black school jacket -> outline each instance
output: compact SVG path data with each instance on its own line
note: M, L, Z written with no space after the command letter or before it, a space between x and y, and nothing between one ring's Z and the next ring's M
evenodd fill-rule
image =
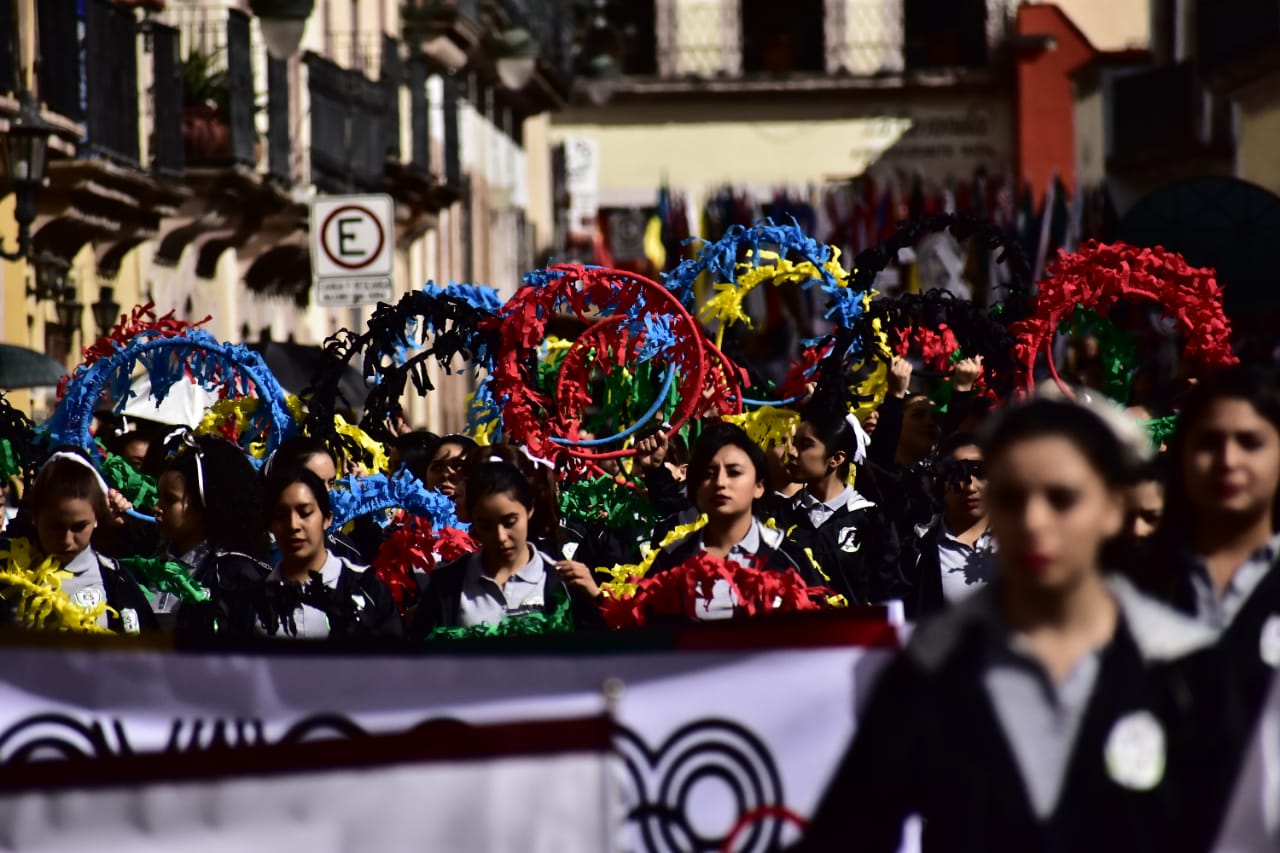
M480 559L480 551L462 557L441 567L432 573L421 604L407 633L411 641L422 642L437 627L456 627L460 625L460 609L462 590L467 568L471 561ZM545 553L539 552L546 566L542 613L550 616L565 595L569 595L572 618L576 630L602 628L604 623L596 603L581 595L571 593L557 571L552 567L555 561Z
M808 549L822 572L830 579L829 586L846 597L850 604L880 603L895 599L907 599L911 591L901 570L899 539L895 528L880 507L855 493L847 503L815 529L800 501L801 492L787 507L778 525L800 550Z
M247 637L252 635L257 615L257 603L262 599L262 588L271 570L266 564L246 554L222 549L210 549L197 560L197 565L191 567L193 580L209 590L210 598L203 602L182 602L177 609L175 630L180 638L197 640L216 637Z
M268 579L263 585L257 608L257 616L261 627L269 636L290 637L288 621L299 605L305 603L325 613L329 619L330 639L370 640L403 637L403 624L391 593L372 569L354 564L345 558L338 557L341 567L336 584L331 588L324 584L320 572L311 572L311 580L305 587L297 583Z
M897 851L903 818L914 814L924 818L923 853L1010 851L1014 853L1189 853L1208 849L1231 785L1233 767L1220 744L1236 736L1241 722L1212 633L1140 594L1124 581L1112 582L1121 613L1113 640L1101 653L1098 677L1081 721L1055 811L1045 820L1035 816L1015 757L982 679L998 626L996 586L992 586L919 628L908 648L887 668L799 851ZM1107 747L1116 723L1138 712L1148 712L1159 722L1165 742L1165 771L1149 790L1134 790L1115 782L1108 768Z

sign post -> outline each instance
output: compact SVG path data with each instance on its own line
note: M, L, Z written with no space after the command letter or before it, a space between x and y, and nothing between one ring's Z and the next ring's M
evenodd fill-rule
M311 205L311 252L316 304L323 307L351 307L391 301L394 295L392 281L394 261L394 203L388 195L349 195L316 198Z

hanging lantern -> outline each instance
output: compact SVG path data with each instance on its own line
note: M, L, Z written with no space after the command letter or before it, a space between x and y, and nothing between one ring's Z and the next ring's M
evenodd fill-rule
M250 0L250 9L260 20L261 29L268 53L277 60L284 60L296 53L303 37L306 22L314 9L314 0Z

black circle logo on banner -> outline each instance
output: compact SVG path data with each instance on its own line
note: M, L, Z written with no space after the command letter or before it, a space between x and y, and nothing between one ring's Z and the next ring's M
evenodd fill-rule
M768 746L749 730L735 722L721 719L708 719L692 722L675 731L655 752L633 730L620 726L614 741L627 767L625 795L629 820L638 824L645 850L655 853L718 853L732 828L732 820L718 835L707 831L694 807L695 791L715 787L727 792L732 805L734 819L766 808L784 806L782 779ZM737 850L743 853L761 853L778 848L784 823L780 818L768 817L752 824L741 838Z

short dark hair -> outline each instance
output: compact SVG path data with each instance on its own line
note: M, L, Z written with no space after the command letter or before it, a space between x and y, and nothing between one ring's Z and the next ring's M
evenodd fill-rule
M283 492L291 486L299 483L307 487L312 493L318 508L323 516L332 516L332 507L328 491L323 481L313 472L297 463L289 466L273 469L266 481L265 521L269 528L275 507Z
M1005 409L988 422L979 437L978 444L989 467L1016 443L1040 438L1053 437L1063 438L1075 446L1109 487L1119 487L1132 483L1136 474L1135 461L1111 426L1086 406L1068 401L1040 398Z
M516 465L505 461L490 461L475 465L467 475L465 489L465 499L468 510L472 509L481 498L496 494L508 494L532 512L535 508L534 491L528 480Z
M974 434L966 432L958 432L946 435L936 448L936 458L941 459L949 456L960 448L972 446L979 446L979 441Z
M531 533L540 540L555 548L559 548L561 544L560 515L557 504L558 494L555 471L535 462L516 445L501 442L490 445L479 445L466 454L465 467L466 477L475 467L491 462L505 462L514 466L522 473L532 490L533 499ZM467 496L471 492L468 485ZM467 506L471 505L468 497Z
M306 460L313 456L320 455L326 455L333 461L336 470L341 465L338 456L327 442L320 438L302 435L297 435L284 440L277 448L269 459L266 468L268 472L279 465L290 466L297 464L305 464Z
M698 485L705 477L716 454L725 447L732 446L741 449L748 457L754 469L757 483L767 481L767 464L764 452L740 426L724 421L715 421L704 426L692 449L686 481L686 492L690 501L695 503Z

